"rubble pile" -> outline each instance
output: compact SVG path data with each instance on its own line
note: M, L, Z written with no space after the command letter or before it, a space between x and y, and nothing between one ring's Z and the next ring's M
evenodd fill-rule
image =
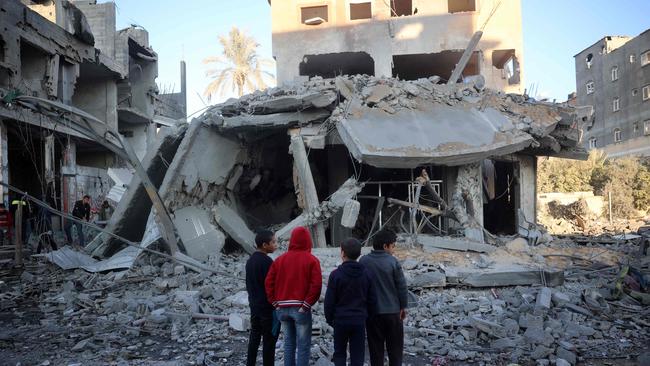
M485 88L485 80L480 76L470 78L467 83L453 84L439 84L440 78L436 76L410 81L364 75L346 76L329 79L314 77L307 82L272 88L246 95L238 99L233 98L210 108L197 119L217 126L223 130L240 129L246 127L301 126L327 121L330 125L346 118L360 107L378 109L389 114L394 114L402 110L416 110L427 104L442 104L464 109L475 108L481 111L491 107L507 116L512 125L503 129L530 134L535 140L530 147L558 153L563 149L577 149L580 138L579 125L587 121L587 116L575 119L576 109L545 102L539 102L522 95L502 93ZM297 113L293 117L288 113Z
M211 259L210 264L218 273L189 271L184 267L156 256L142 255L131 270L99 274L79 270L63 271L50 264L32 262L15 281L3 284L1 293L0 342L10 365L14 359L27 364L146 364L173 360L176 364L227 365L244 363L248 325L248 306L244 280L245 254L234 254ZM576 254L591 249L558 242L545 246L507 249L515 254L564 267L566 280L562 286L521 286L478 289L446 288L438 281L448 269L449 262L460 263L469 260L477 270L504 262L501 251L485 254L441 250L433 253L448 259L443 261L418 249L398 250L411 293L409 314L405 324L405 351L411 364L430 364L434 362L455 362L498 365L510 362L565 365L588 359L634 358L643 351L650 339L650 316L647 306L623 293L615 297L617 279L621 267L612 260L628 261L623 254L611 248L593 247L608 252L599 258L581 258ZM333 352L332 330L324 321L322 301L314 309L312 359L326 365ZM323 296L328 275L340 262L338 248L313 249L323 268ZM646 257L635 264L641 277L628 276L647 286L649 261ZM551 253L573 253L553 262ZM282 360L282 338L277 347L277 359Z

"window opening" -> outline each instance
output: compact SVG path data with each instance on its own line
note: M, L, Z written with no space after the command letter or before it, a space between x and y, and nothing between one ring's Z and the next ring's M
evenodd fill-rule
M328 8L327 4L322 6L302 7L301 10L301 23L308 25L316 25L321 24L328 21Z
M350 19L353 20L368 19L372 18L372 7L371 2L351 2L349 10L350 10Z

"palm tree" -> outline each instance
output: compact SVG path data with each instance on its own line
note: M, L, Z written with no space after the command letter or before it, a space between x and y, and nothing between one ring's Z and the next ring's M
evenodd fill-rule
M224 65L224 68L206 70L206 76L211 77L213 79L203 92L209 99L215 94L223 95L227 86L231 86L232 91L236 90L239 97L243 95L245 91L252 91L268 87L265 77L271 82L275 81L274 75L262 69L265 67L272 66L274 61L260 58L257 53L258 44L253 37L251 37L240 31L237 27L233 27L227 36L219 36L219 42L223 49L222 55L205 58L203 64L210 64L214 63Z

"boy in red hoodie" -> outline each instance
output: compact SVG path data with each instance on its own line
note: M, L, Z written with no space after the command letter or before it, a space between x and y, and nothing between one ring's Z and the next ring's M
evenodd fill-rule
M311 307L316 303L320 296L322 280L320 264L317 258L311 254L312 242L308 229L302 227L297 227L292 231L288 251L273 262L265 280L265 287L268 300L276 309L278 317L282 324L282 329L284 333L284 366L308 366L310 358L312 323Z

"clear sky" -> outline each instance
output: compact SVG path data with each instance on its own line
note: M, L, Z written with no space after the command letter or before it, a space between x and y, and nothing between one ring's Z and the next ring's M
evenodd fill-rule
M117 0L117 25L120 29L132 24L138 24L149 31L150 43L159 56L159 72L158 83L162 89L180 89L179 61L184 58L187 64L188 90L188 114L201 109L208 102L202 94L209 81L205 76L206 65L201 62L204 58L222 53L216 37L228 33L233 25L253 36L260 44L259 53L262 57L271 58L271 30L270 7L267 0L239 0L235 1L219 0ZM524 44L524 68L526 88L537 90L536 96L559 100L565 100L568 93L575 91L575 73L573 56L606 35L637 35L650 27L650 0L521 0ZM210 101L215 104L227 97L221 97ZM418 0L423 1L443 1L439 0Z

